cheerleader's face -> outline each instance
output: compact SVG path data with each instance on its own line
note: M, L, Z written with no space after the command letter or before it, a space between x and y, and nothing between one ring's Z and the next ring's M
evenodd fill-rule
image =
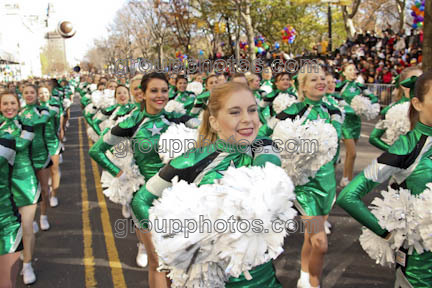
M29 86L27 86L26 88L25 86L23 93L23 97L27 105L30 105L36 103L37 97L36 91L33 87Z
M180 92L184 92L186 90L187 86L187 81L184 79L179 79L177 82L176 86L178 91Z
M253 80L250 81L250 87L252 90L256 90L260 88L260 80L258 76L254 76Z
M109 82L108 87L108 89L113 90L115 90L117 86L117 83L115 82Z
M357 77L357 70L355 66L353 65L349 65L345 68L344 73L344 74L347 80L351 81L356 79Z
M335 91L336 83L336 79L331 75L327 75L326 77L327 89L327 93L334 93Z
M103 92L105 89L105 85L101 84L99 85L98 86L98 90Z
M312 69L311 73L308 73L307 76L303 90L306 97L312 100L317 101L321 99L324 95L326 92L326 78L324 72L320 69L321 70L313 71Z
M171 75L169 78L169 84L173 85L171 86L176 86L176 77L175 75Z
M217 79L216 77L211 77L211 78L207 80L206 85L206 89L209 91L218 84Z
M115 98L116 98L116 102L121 105L127 104L129 101L129 92L127 88L125 87L120 87L116 89L116 93Z
M278 89L282 91L287 90L291 85L290 81L289 76L285 74L278 78L278 81L275 83L277 88Z
M139 88L140 82L140 80L134 80L131 84L130 91L131 89L131 93L135 100L135 102L140 103L143 101L143 91Z
M271 68L266 68L263 70L262 77L263 75L263 79L268 80L270 80L272 77L272 72Z
M255 98L251 92L246 90L240 90L226 97L223 106L216 116L210 116L209 120L212 128L217 132L219 138L231 143L237 143L241 145L251 144L256 138L260 124L258 113L258 109Z
M50 97L50 93L48 89L44 87L40 88L39 89L39 95L40 101L45 102L49 101Z
M203 79L201 75L197 75L199 76L196 76L195 81L201 83L203 83Z
M167 103L169 98L168 93L168 86L166 82L160 79L155 78L149 81L147 88L144 94L143 99L145 100L146 108L147 113L152 114L156 114L160 113Z
M10 119L14 118L17 114L19 109L19 105L17 99L14 95L8 94L2 96L0 104L0 111L4 117Z
M218 76L217 79L217 84L222 84L226 83L226 79L224 75L222 74Z
M423 97L423 101L421 102L418 97L413 97L412 101L411 102L416 110L418 111L419 115L419 121L424 124L428 126L432 126L432 80L430 80L428 84L425 85L429 85L429 90Z

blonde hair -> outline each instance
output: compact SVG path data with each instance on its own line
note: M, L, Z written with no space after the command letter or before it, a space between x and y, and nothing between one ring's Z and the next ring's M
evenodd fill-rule
M136 103L135 100L134 96L132 94L132 83L135 81L139 81L141 84L141 81L144 75L142 74L138 74L136 75L131 79L129 87L129 94L131 103Z
M409 74L414 71L422 71L421 67L417 66L412 66L407 68L406 68L401 72L399 82L400 82L407 79ZM396 88L392 94L393 94L393 101L396 102L400 100L403 97L404 93L403 89L399 86L400 87Z
M198 135L197 144L198 148L200 148L214 143L217 139L217 133L211 127L209 118L212 116L217 117L219 111L222 109L227 97L231 96L234 93L241 91L249 91L252 97L254 97L252 91L245 85L241 83L233 82L228 82L212 88L210 92L210 95L207 106L203 113L202 121L200 126Z
M316 64L306 63L308 64L303 65L300 70L299 70L297 79L299 84L298 91L297 90L298 97L298 101L301 102L305 99L305 96L303 92L303 89L305 85L308 78L308 76L311 72L315 72L319 70L320 70L325 74L324 70L320 65Z

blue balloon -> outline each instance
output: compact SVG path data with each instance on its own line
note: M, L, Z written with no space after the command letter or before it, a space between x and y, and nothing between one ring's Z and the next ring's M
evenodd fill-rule
M278 49L280 48L280 44L277 42L275 42L275 48Z
M420 11L424 11L424 6L421 6L419 9Z

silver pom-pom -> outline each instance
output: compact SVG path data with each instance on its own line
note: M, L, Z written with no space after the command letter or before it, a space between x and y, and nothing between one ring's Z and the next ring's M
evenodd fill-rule
M165 111L170 112L175 112L181 114L186 114L186 110L183 105L183 104L175 100L170 100L165 107Z
M289 94L285 93L280 93L274 100L272 104L273 106L274 111L275 111L277 115L287 108L298 101L295 97Z
M362 232L360 236L359 241L363 249L369 256L371 258L377 262L375 263L384 266L391 266L395 261L395 251L390 244L391 242L384 239L365 227L363 227Z
M366 120L371 120L377 117L380 111L380 107L379 103L376 103L372 104L370 99L361 95L356 95L351 102L351 106L355 112L358 116L364 116L368 119Z
M202 93L203 91L203 85L199 82L198 82L195 81L188 84L186 90L189 91L193 92L196 95L198 95Z
M188 184L183 181L173 180L173 186L163 191L161 198L153 202L154 206L149 210L151 223L165 223L166 230L151 234L162 266L170 270L169 276L173 281L173 287L224 287L224 282L230 277L237 277L242 273L247 276L250 269L276 258L283 250L283 240L287 233L284 225L297 215L292 205L295 197L293 184L284 170L268 162L265 167L245 167L239 168L231 167L224 172L224 177L214 184L204 185L198 188L195 184ZM282 224L282 231L274 231L272 222L280 220ZM224 224L226 229L219 227L217 223ZM172 221L179 223L176 227ZM239 223L250 224L245 226Z
M298 116L295 120L288 119L278 122L273 132L272 139L284 145L281 152L282 164L282 168L286 171L293 181L295 185L304 185L310 181L321 167L333 159L336 153L338 145L338 140L337 133L334 127L323 119L313 121L309 121L303 125L303 121Z
M158 144L159 147L158 152L161 159L166 164L172 159L176 158L184 153L188 150L196 147L196 142L198 138L198 130L186 127L183 123L171 125L160 137Z
M410 102L406 102L395 105L387 111L385 118L383 121L383 126L386 130L386 137L389 145L391 145L398 139L400 135L406 134L410 129L410 121L408 115L409 108L410 106Z

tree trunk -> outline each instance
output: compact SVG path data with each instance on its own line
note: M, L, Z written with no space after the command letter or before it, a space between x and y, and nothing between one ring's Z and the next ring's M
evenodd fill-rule
M422 64L423 71L428 71L432 69L432 1L425 1L425 5L424 28L424 35L422 53L423 57Z
M406 17L405 16L406 0L396 0L397 4L397 8L399 17L399 33L404 27Z
M253 28L252 21L250 14L250 7L251 5L250 0L245 0L245 1L241 3L246 6L244 12L240 12L242 17L245 22L246 33L248 38L250 63L252 63L256 58L255 47L254 40L255 36Z
M344 26L347 34L350 39L352 39L353 38L356 31L355 26L354 28L353 20L350 16L347 10L347 8L346 6L342 6L343 17L344 21Z

